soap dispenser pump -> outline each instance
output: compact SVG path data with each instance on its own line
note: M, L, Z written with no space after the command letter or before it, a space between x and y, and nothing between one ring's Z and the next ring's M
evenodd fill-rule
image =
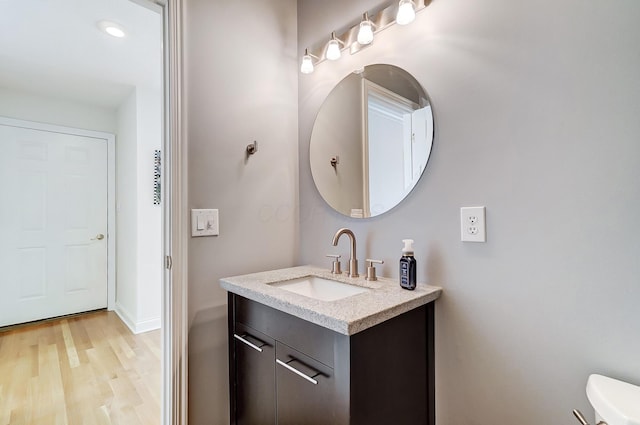
M405 244L402 252L402 256L399 263L400 267L399 273L400 277L400 286L405 289L412 290L416 289L416 263L413 246L414 241L411 239L404 239L403 242Z

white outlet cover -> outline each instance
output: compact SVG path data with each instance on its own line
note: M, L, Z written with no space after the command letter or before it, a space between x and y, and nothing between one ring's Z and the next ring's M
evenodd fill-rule
M191 209L191 233L193 237L210 236L219 236L219 214L218 209Z
M486 242L486 231L485 208L483 205L478 207L464 207L460 208L461 240L464 242Z

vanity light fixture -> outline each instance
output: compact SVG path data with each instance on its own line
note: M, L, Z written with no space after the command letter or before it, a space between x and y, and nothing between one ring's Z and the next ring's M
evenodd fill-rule
M314 68L313 59L311 58L317 58L309 53L307 48L306 50L305 48L305 53L302 59L302 62L300 70L303 74L309 74L313 72Z
M412 22L415 18L415 3L411 0L400 0L398 10L396 17L396 22L400 25L406 25Z
M424 9L433 0L389 0L389 2L363 14L362 18L336 31L332 32L329 41L323 41L305 49L300 68L300 72L304 74L310 74L318 64L326 60L334 61L340 58L343 51L348 48L352 55L372 44L375 35L396 23L403 25L408 24L414 20L416 13Z
M331 38L327 46L326 55L325 55L328 60L338 60L341 56L341 47L345 45L340 39L336 38L335 32L331 32Z
M104 32L114 37L118 38L122 38L126 36L126 32L122 26L112 21L103 20L97 23L98 28Z
M367 45L371 43L374 38L374 34L373 29L374 25L369 19L368 12L363 13L363 18L359 26L357 38L358 43L362 45Z

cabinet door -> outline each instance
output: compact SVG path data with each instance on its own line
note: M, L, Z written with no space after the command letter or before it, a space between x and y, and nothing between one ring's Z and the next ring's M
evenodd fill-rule
M334 401L335 392L335 380L333 374L333 369L277 341L276 344L277 411L277 425L324 425L337 423L336 408Z
M236 323L233 338L235 362L235 409L236 425L272 425L276 423L275 406L275 341L263 334L239 323Z

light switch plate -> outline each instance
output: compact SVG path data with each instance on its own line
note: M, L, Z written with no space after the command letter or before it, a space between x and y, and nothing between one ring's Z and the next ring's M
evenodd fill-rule
M219 214L218 209L191 209L191 227L192 231L191 235L194 237L207 236L219 236Z
M486 242L486 230L485 209L484 205L479 207L462 207L460 210L461 236L461 241L466 242Z

